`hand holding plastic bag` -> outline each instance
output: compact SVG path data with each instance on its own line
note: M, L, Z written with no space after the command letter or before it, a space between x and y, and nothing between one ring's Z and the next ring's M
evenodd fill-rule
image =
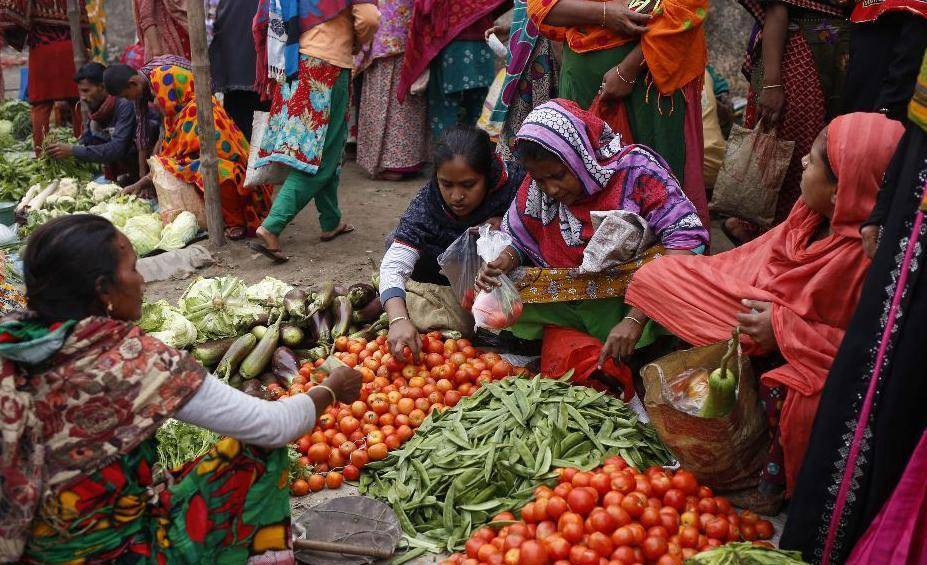
M520 317L523 309L523 305L518 291L508 276L504 274L499 276L498 285L488 292L480 291L477 295L472 308L472 312L476 326L493 329L503 329L514 325ZM482 225L479 231L480 236L476 244L478 254L485 263L493 263L512 243L511 236L500 231L492 231L488 225Z
M475 297L474 282L481 266L481 260L476 251L477 236L468 229L454 241L437 259L442 273L449 281L460 306L468 312L472 307Z

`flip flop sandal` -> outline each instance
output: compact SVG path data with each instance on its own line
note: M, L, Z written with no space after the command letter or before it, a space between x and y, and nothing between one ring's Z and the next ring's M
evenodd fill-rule
M240 227L232 227L224 229L224 236L230 240L237 241L245 238L246 232L244 228Z
M271 259L275 263L279 264L287 262L289 258L283 255L279 249L270 249L263 245L256 242L249 242L248 246L251 250L261 254Z
M320 236L320 240L324 242L328 242L333 240L342 235L351 233L355 231L355 226L348 224L343 224L337 228L333 234L326 236Z

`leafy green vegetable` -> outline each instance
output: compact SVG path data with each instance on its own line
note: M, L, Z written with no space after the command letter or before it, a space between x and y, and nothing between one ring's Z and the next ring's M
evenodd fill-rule
M120 228L124 227L129 218L152 213L152 208L148 203L128 194L127 196L119 196L109 201L93 206L88 212L102 216L109 220L115 225Z
M388 501L399 516L407 541L429 542L433 547L451 550L460 548L473 530L487 523L495 513L505 510L518 510L532 498L535 487L556 481L555 467L595 468L608 456L619 455L639 469L669 463L672 459L651 425L640 423L631 409L617 398L560 380L536 377L532 379L512 378L489 383L453 408L433 413L402 448L390 452L385 460L368 464L359 485L362 492Z
M161 238L156 248L167 251L182 248L196 236L199 228L197 220L194 214L188 211L183 211L170 223L166 225L161 233Z
M168 312L174 308L166 300L160 300L153 303L143 303L141 317L137 324L144 332L156 332L161 330L164 326L165 319Z
M177 348L185 348L193 344L197 341L198 331L195 326L176 309L172 307L170 307L164 311L164 319L159 331L149 332L151 336L155 337L169 346Z
M127 219L121 230L131 242L136 252L140 256L144 256L150 253L156 249L160 241L163 226L159 214L155 213L151 213L132 217Z
M267 275L263 280L256 284L249 287L246 292L248 299L252 301L268 307L279 307L283 305L283 298L293 287L284 282Z
M197 328L200 338L206 340L237 336L246 325L254 322L265 311L249 301L246 295L246 287L243 281L235 277L226 276L212 279L199 278L190 285L179 301L179 309Z
M172 419L170 419L161 426L156 433L157 450L159 462L162 468L168 470L174 470L208 452L219 439L217 434L199 427Z

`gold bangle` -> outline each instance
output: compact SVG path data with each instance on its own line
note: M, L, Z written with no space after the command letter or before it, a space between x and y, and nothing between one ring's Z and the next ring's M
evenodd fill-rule
M638 324L642 329L644 327L644 323L637 319L632 316L626 316L622 319L627 320L631 320Z
M779 88L783 88L783 84L776 84L772 85L768 85L762 86L762 90L772 89Z
M607 10L607 6L608 0L603 0L602 20L602 24L600 25L604 28L608 26L606 26Z
M394 323L401 321L410 321L408 317L404 316L400 316L389 320L388 326L389 324L390 328Z
M329 387L325 385L321 384L317 384L314 388L320 388L325 390L329 392L332 397L332 404L334 404L338 402L337 397L334 391Z
M636 84L636 80L630 81L624 77L621 73L619 68L615 66L615 71L617 75L622 81L631 86L633 86Z
M513 268L519 262L518 259L514 253L507 248L506 247L503 251L509 256L511 260L513 265L512 264Z

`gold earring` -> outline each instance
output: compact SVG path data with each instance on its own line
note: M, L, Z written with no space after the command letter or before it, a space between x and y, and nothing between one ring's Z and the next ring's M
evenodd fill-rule
M113 305L112 303L108 303L107 310L108 314L111 315L114 309Z

